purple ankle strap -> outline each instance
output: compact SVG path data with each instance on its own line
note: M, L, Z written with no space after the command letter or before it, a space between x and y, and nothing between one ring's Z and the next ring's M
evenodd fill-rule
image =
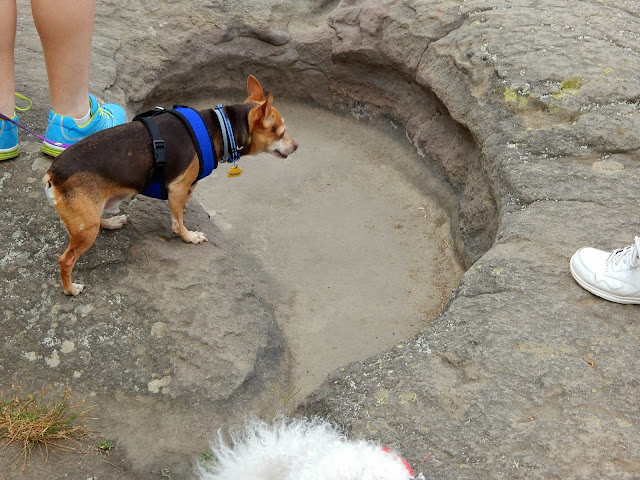
M58 142L52 142L41 136L15 121L1 113L0 114L0 119L6 120L27 132L32 135L49 144L58 147L60 147L65 149L71 146L71 144L67 144Z

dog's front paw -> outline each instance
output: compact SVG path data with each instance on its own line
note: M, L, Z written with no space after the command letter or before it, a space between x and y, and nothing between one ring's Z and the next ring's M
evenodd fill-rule
M65 289L65 294L74 296L78 295L84 290L85 286L85 285L82 284L72 283L70 289L68 290Z
M187 243L200 244L208 240L206 236L203 232L193 231L188 231L186 235L185 240Z

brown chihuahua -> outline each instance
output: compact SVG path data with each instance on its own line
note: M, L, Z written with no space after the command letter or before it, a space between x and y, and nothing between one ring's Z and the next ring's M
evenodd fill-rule
M119 204L142 192L148 184L150 173L156 164L154 158L156 151L150 132L141 121L134 121L98 132L70 147L57 157L44 177L45 193L67 228L70 237L69 246L58 260L64 293L77 296L84 289L84 285L72 283L72 270L79 257L93 245L100 228L119 229L128 222L125 214L102 219L102 213L119 214ZM169 201L173 231L188 243L199 244L207 240L205 233L187 230L183 223L183 208L193 192L202 170L199 152L187 125L175 115L163 114L155 117L158 130L166 144L166 162L163 169L163 186ZM273 105L272 93L265 99L261 85L255 77L249 75L247 83L248 97L243 104L222 107L237 148L244 156L267 152L284 159L297 150L298 145L286 132L284 121ZM214 110L202 110L197 113L204 124L216 158L223 158L228 148L222 121Z

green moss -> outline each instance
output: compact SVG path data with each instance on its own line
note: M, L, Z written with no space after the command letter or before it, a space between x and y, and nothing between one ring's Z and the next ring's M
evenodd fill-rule
M406 405L410 403L415 403L417 399L417 394L414 392L407 392L405 393L401 393L399 396L399 404L402 405Z
M510 102L514 103L518 101L518 97L517 93L513 90L509 88L505 88L504 95L504 99L506 102Z
M582 78L568 78L563 80L560 84L560 88L561 92L567 93L569 94L576 95L582 87Z
M528 92L518 92L510 88L505 88L504 93L504 98L505 102L510 103L517 103L519 108L523 108L527 106L528 100Z
M568 94L573 95L577 95L579 91L583 86L581 78L566 78L560 82L559 91L555 92L551 94L554 98L559 100L563 98Z

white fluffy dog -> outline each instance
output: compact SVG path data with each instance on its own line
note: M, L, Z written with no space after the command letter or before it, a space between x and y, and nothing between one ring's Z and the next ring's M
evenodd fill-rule
M250 421L242 432L231 432L231 445L225 443L220 432L210 446L214 461L199 464L198 471L201 480L413 480L413 472L406 461L388 450L364 441L349 442L336 427L319 419L312 420L302 419L289 420L281 419L269 424L259 421Z

